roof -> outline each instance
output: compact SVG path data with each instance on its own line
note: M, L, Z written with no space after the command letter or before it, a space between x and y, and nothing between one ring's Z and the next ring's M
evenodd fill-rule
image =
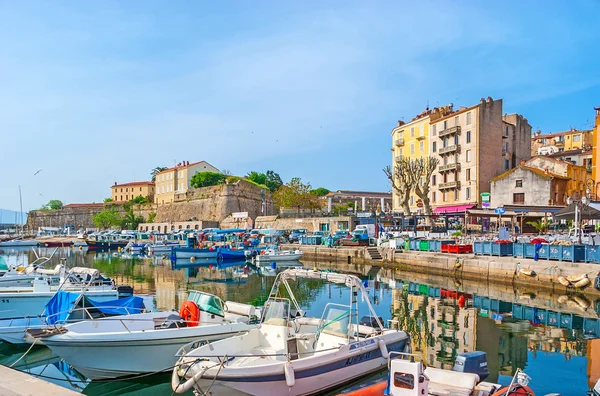
M102 208L104 207L104 203L73 203L65 205L61 208Z
M204 161L200 161L192 163L185 163L185 161L184 160L185 165L184 165L181 163L173 167L171 167L162 171L157 173L157 174L161 174L167 172L183 169L197 165L203 163L205 163L211 166L208 162Z
M549 157L559 157L571 155L589 155L593 152L591 150L575 149L571 150L569 150L555 153L547 155Z
M582 130L572 129L572 130L560 132L551 133L547 134L542 134L535 136L532 137L533 140L548 138L551 138L560 136L564 136L570 134L582 133L591 132L591 130Z
M541 177L548 178L555 178L567 180L570 180L570 178L549 172L537 168L529 167L524 165L520 165L503 173L490 180L492 182L494 182L502 179L519 169L523 169L524 170L529 171Z
M116 183L110 188L117 187L138 186L149 185L154 185L155 183L151 181L143 181L139 182L132 182L120 184L116 184Z
M556 163L560 163L565 164L572 167L577 167L586 169L585 168L585 167L578 165L576 165L570 162L560 159L555 158L554 159L555 155L536 155L538 156L534 156L527 161L528 162L529 162L534 159L538 158L545 159L552 161ZM564 150L563 152L558 152L563 155L565 154Z
M363 191L341 190L337 191L333 191L328 193L325 197L363 197L370 198L368 197L386 198L391 199L393 194L385 192L369 192Z

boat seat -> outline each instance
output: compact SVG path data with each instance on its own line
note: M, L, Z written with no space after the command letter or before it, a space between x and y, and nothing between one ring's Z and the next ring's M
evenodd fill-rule
M430 379L429 388L429 394L437 396L468 396L472 394L479 380L479 376L475 374L457 372L429 367L425 369L425 375Z
M182 317L177 314L170 314L166 317L157 317L153 318L154 324L154 330L165 329L169 329L183 327L187 327L187 323L183 319Z

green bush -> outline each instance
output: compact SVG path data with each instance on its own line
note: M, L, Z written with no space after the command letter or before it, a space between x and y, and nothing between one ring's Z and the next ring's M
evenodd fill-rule
M195 188L224 184L227 176L220 173L212 172L199 172L192 177L190 183Z

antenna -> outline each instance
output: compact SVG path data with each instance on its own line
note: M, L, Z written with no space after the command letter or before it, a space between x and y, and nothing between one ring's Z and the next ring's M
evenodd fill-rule
M429 99L427 99L427 104L426 109L429 110Z

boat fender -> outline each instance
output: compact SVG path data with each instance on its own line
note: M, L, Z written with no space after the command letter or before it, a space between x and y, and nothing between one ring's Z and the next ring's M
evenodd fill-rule
M583 288L587 287L590 283L590 282L589 278L584 278L574 283L574 287L579 288Z
M519 269L519 273L528 276L535 276L536 274L536 272L532 270Z
M504 387L499 390L491 396L535 396L534 392L527 386L522 385L518 384L513 386L509 391L509 387Z
M570 282L564 277L563 276L559 276L557 279L557 280L561 285L566 286L570 286Z
M200 311L197 305L192 301L186 299L181 306L179 314L184 321L186 321L188 327L194 327L199 325Z
M190 262L192 262L192 263L196 261L196 260L195 256L191 256L193 257L190 257Z
M378 343L382 356L384 359L388 359L389 355L389 353L385 342L383 339L379 339Z
M572 283L575 283L586 278L587 278L587 274L581 274L579 275L570 275L566 277L567 280Z
M293 367L291 362L289 360L284 366L284 371L285 375L286 383L288 387L293 387L295 384L295 375Z
M568 302L569 298L567 295L560 295L557 300L559 304L564 304Z
M584 297L577 296L573 296L573 299L578 305L581 309L586 310L589 308L590 304L590 302Z
M174 393L181 394L188 392L194 385L196 383L201 379L205 370L200 370L184 383L181 383L179 374L180 366L175 366L173 370L172 377L172 388Z

